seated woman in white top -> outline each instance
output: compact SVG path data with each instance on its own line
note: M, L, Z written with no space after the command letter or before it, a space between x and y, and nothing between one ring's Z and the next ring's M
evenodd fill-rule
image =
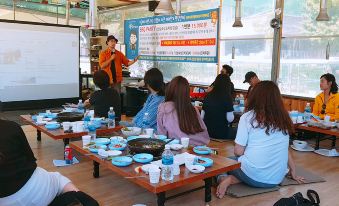
M224 196L227 189L231 184L242 182L253 187L269 188L274 187L281 183L286 174L288 166L291 177L298 182L303 182L304 178L295 175L295 165L291 156L288 151L289 141L289 135L294 132L293 126L290 118L284 107L279 89L273 81L261 81L253 89L248 99L247 106L247 112L240 118L235 143L234 154L238 157L237 159L241 164L241 168L229 172L228 175L224 175L219 178L219 183L216 194L220 199Z

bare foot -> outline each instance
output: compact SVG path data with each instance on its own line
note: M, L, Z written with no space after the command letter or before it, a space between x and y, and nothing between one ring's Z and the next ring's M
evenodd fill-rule
M222 181L221 180L219 185L218 185L216 193L217 197L221 199L222 198L223 198L227 190L227 189L231 183L230 181L230 177L228 176L229 177L225 177Z

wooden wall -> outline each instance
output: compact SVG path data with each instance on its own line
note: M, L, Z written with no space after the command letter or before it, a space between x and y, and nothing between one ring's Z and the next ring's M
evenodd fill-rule
M283 102L286 109L288 111L296 110L300 112L304 112L304 109L308 101L309 102L311 103L311 108L313 108L314 100L315 99L309 98L297 97L287 96L283 96ZM245 95L247 91L239 90L235 92L237 93L235 94L241 94ZM191 87L191 92L193 89L193 87Z

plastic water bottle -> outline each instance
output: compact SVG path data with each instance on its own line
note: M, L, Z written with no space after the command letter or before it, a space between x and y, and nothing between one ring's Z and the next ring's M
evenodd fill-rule
M88 131L88 125L89 123L91 118L89 112L90 114L90 111L86 110L84 114L84 120L83 118L84 122L84 127L85 131Z
M144 113L143 119L142 122L144 126L144 128L150 128L150 120L149 113Z
M310 103L307 103L305 108L304 111L304 117L306 122L310 120L311 116L311 108Z
M88 127L88 135L92 136L91 137L91 142L95 141L96 139L96 128L94 124L89 124Z
M162 155L162 167L161 176L164 181L172 181L173 179L173 168L174 156L170 149L170 145L165 145L165 150Z
M109 111L108 112L108 128L115 128L115 113L113 107L110 107Z
M240 98L238 94L235 98L234 103L234 105L239 105L240 103Z
M239 105L240 107L244 107L245 106L245 102L244 97L242 94L240 94L239 98L238 102L239 100Z
M80 112L84 112L84 105L81 99L80 98L77 106L78 111Z

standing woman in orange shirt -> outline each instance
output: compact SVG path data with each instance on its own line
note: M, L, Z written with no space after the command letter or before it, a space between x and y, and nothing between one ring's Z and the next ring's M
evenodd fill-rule
M339 97L337 91L338 93L338 86L336 82L335 76L329 73L325 74L320 77L320 87L323 92L316 96L315 101L315 103L313 107L313 114L320 117L323 120L325 116L330 116L330 120L333 121L339 120Z

